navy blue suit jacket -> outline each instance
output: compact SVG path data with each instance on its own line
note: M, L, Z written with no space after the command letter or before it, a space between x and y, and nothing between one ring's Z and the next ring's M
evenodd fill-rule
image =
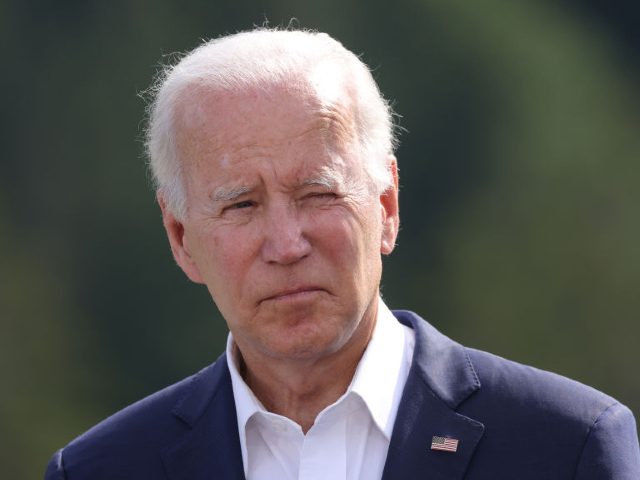
M396 311L396 318L416 331L416 345L413 361L396 420L383 475L384 479L429 479L544 480L594 479L640 480L640 452L634 418L630 411L611 397L576 382L456 344L412 312ZM46 480L159 480L244 479L243 468L231 382L224 354L212 365L188 378L128 407L99 424L53 455L46 472ZM433 435L458 439L458 452L433 451L430 447Z

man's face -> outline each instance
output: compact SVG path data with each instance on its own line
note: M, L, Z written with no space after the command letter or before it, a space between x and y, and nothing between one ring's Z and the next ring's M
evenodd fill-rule
M397 232L397 185L381 196L374 192L365 176L348 100L322 109L315 95L273 86L267 93L254 91L223 95L208 93L198 95L197 102L186 102L179 112L178 147L185 174L188 214L180 222L163 206L164 220L176 260L191 279L205 284L233 334L242 354L262 358L313 360L336 352L370 332L375 318L381 270L381 253L391 253ZM395 160L390 160L395 179Z

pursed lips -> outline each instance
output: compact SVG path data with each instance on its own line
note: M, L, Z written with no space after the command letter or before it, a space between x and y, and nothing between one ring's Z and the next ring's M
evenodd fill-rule
M269 295L261 300L261 302L268 301L282 301L298 299L302 299L305 297L310 296L316 293L327 291L322 288L315 286L302 286L289 289L281 290Z

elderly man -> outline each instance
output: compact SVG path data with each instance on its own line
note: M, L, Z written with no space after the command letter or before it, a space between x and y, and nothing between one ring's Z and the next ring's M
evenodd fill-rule
M174 259L192 281L205 284L230 329L226 353L204 370L121 411L90 430L53 456L47 471L47 479L381 479L640 479L640 460L634 419L629 410L608 396L566 379L458 345L411 312L390 312L380 298L381 255L393 251L398 229L398 181L391 113L364 63L324 33L259 30L225 37L202 45L166 72L159 82L150 116L148 147L160 206Z

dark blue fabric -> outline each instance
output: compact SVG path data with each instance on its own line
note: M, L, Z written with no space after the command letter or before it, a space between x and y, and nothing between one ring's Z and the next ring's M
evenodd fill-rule
M396 311L399 321L413 328L416 334L416 350L394 428L383 476L385 480L403 479L494 480L510 479L525 480L640 480L640 454L634 418L628 409L610 397L591 388L557 375L512 362L487 353L463 347L444 336L412 312ZM212 365L184 380L130 406L102 422L54 454L47 468L45 480L152 480L244 479L234 400L225 355ZM456 453L430 450L432 436L444 436L459 439Z

